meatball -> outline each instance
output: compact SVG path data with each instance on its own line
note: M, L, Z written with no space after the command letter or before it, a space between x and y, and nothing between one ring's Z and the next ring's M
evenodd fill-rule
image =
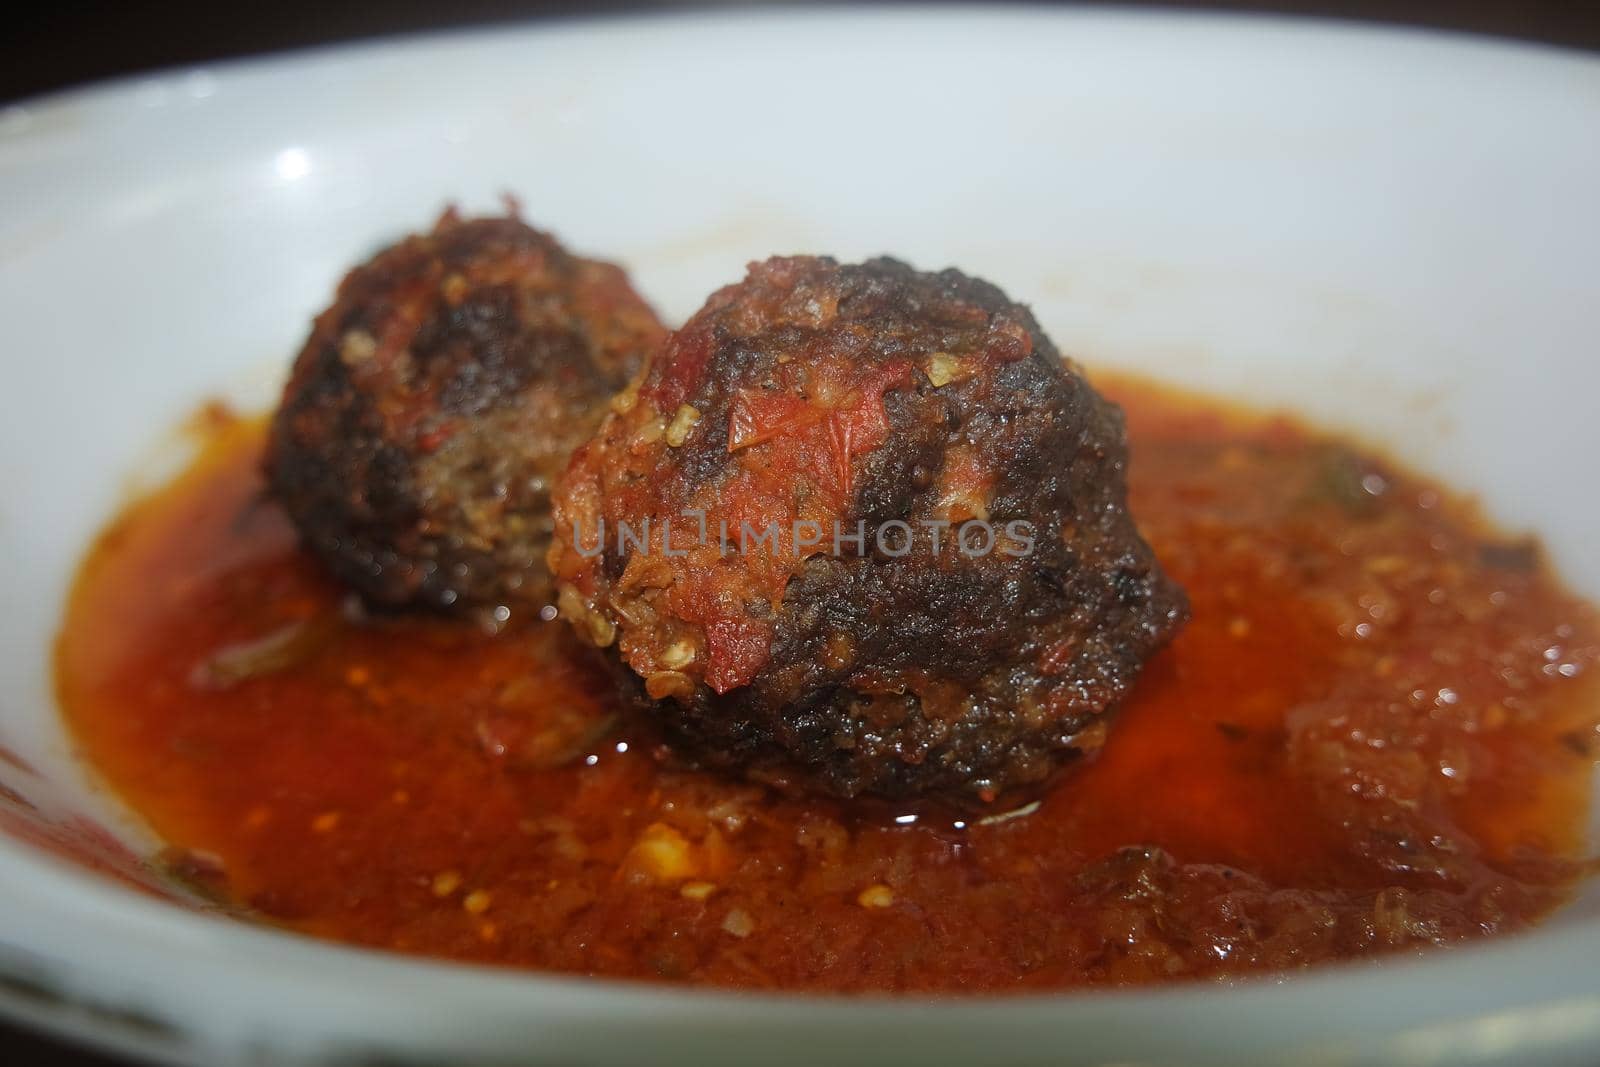
M556 525L550 560L562 612L592 644L612 648L628 689L698 762L843 796L925 794L986 803L1042 782L1072 757L1102 743L1104 716L1127 694L1145 661L1186 619L1186 600L1141 538L1126 507L1126 447L1122 417L1053 346L1028 311L989 284L952 270L924 274L890 258L843 266L828 258L794 257L753 264L743 282L723 289L665 343L573 461L554 494Z
M551 590L544 560L550 537L549 489L576 446L593 432L609 398L626 383L665 331L617 266L575 256L515 216L463 219L452 210L428 234L406 237L348 273L299 354L271 430L266 460L267 481L311 548L337 576L379 608L419 607L484 612L504 618L511 608L546 605Z

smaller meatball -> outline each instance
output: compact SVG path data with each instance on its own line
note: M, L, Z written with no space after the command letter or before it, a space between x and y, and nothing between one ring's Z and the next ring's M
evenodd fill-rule
M343 278L332 306L319 315L295 364L272 428L266 459L268 483L315 554L374 607L473 610L493 617L549 602L550 586L544 560L550 536L549 488L578 443L593 431L610 397L631 377L664 329L615 265L577 257L514 215L466 220L450 209L427 235L411 236L383 250Z
M843 266L828 258L794 257L753 264L744 282L720 290L652 355L649 367L575 456L554 497L556 525L550 560L562 613L594 644L612 649L625 686L698 762L846 796L936 794L984 803L1038 784L1104 738L1106 716L1126 696L1146 661L1185 620L1186 600L1140 536L1127 505L1123 418L1052 345L1029 312L991 285L952 270L925 274L889 258Z

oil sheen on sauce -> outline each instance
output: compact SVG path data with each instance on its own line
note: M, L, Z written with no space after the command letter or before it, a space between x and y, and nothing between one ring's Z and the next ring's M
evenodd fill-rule
M1587 794L1597 752L1596 613L1552 578L1534 543L1496 534L1463 501L1383 460L1284 418L1252 416L1129 380L1106 388L1128 410L1133 507L1146 537L1192 598L1193 621L1149 666L1097 758L1067 772L1034 809L966 815L785 797L680 765L641 722L616 714L604 674L558 623L516 619L498 635L459 620L364 616L304 553L258 476L264 423L214 412L192 469L117 518L84 562L57 645L60 701L87 759L166 842L172 870L241 916L328 938L411 953L543 970L758 989L983 993L1225 977L1442 944L1524 927L1561 902L1584 871Z

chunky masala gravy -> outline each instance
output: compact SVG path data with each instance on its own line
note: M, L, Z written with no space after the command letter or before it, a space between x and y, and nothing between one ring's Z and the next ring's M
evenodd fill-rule
M238 914L319 936L405 952L544 970L759 989L989 993L1239 975L1458 941L1526 926L1564 899L1583 870L1587 795L1596 751L1596 613L1559 587L1533 543L1496 534L1461 500L1375 457L1285 419L1248 416L1130 381L1106 390L1128 410L1133 510L1147 538L1192 599L1193 621L1149 666L1096 759L1070 769L1035 806L977 814L787 797L680 765L644 724L616 714L605 679L559 624L515 618L496 635L469 623L416 616L364 616L307 555L261 484L262 423L213 411L199 459L170 486L132 506L102 536L80 573L57 650L61 702L90 761L167 842L170 870Z

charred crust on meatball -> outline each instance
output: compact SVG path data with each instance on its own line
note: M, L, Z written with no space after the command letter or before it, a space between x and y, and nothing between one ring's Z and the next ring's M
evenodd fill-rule
M516 216L463 219L452 209L429 231L383 249L346 276L297 357L272 428L266 459L267 482L317 556L374 607L484 611L548 603L551 589L544 561L550 537L549 490L574 448L593 431L611 395L627 382L664 331L618 267L573 255Z
M1106 716L1126 696L1144 663L1184 621L1187 601L1142 539L1127 509L1123 418L1049 342L1029 311L989 284L952 270L925 274L887 257L845 266L827 258L791 257L754 264L743 282L723 289L655 352L649 367L575 456L554 497L556 525L550 560L563 612L592 643L613 649L627 689L698 761L845 796L936 794L985 800L1042 782L1069 759L1100 745ZM819 524L826 534L816 546L728 538L763 525ZM962 533L987 528L993 541L987 553L960 551ZM888 545L872 534L899 523ZM865 523L867 545L848 540Z

